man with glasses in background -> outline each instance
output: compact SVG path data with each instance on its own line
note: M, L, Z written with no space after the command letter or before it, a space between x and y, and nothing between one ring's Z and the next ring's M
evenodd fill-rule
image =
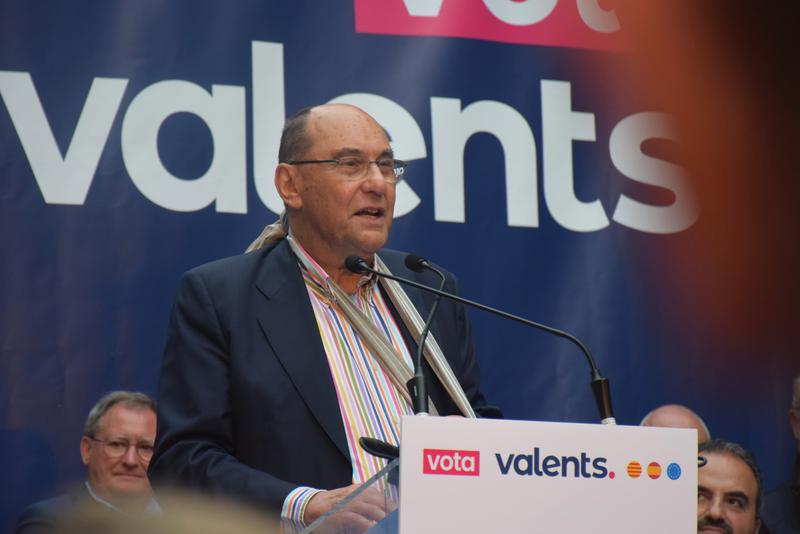
M286 209L277 222L267 227L244 255L218 260L185 273L173 308L160 378L158 438L150 471L154 484L177 482L245 500L299 527L310 523L386 465L360 448L359 437L371 437L398 446L400 416L414 413L404 381L412 375L419 327L433 304L433 297L421 291L401 288L347 269L346 258L356 255L372 266L429 286L439 286L439 278L428 272L415 272L404 265L405 254L383 249L392 224L396 187L407 165L395 158L386 133L372 117L355 106L336 104L303 109L285 122L274 183ZM438 344L425 357L452 373L442 384L429 369L427 386L433 414L492 415L480 391L470 329L463 307L450 301L442 301L431 331ZM349 512L347 528L362 532L385 515L380 505L364 502ZM455 280L447 273L446 291L456 292Z
M53 531L77 513L96 511L130 515L157 513L160 509L153 496L147 474L147 469L153 454L156 429L156 406L154 401L142 392L114 391L101 398L90 411L85 423L83 436L80 443L81 458L87 469L87 480L75 490L65 495L33 504L24 510L18 519L17 534L30 534Z

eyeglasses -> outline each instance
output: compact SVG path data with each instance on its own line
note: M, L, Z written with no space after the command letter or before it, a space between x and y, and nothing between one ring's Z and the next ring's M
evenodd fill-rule
M335 159L319 160L295 160L287 162L292 165L319 164L332 164L344 179L350 181L357 181L363 179L366 175L370 164L375 163L387 183L391 184L395 184L399 181L405 170L407 163L404 161L392 158L382 158L372 161L356 156L348 156Z
M154 451L154 444L147 442L132 443L126 440L120 439L101 440L88 435L87 437L92 440L101 443L104 453L111 458L120 458L126 454L130 447L134 447L139 458L144 461L148 461L152 458Z

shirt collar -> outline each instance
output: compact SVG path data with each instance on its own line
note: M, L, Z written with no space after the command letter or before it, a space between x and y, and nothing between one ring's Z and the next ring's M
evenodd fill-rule
M296 238L290 233L286 238L301 267L313 283L318 286L327 293L327 284L334 281L326 272L302 246ZM355 298L359 295L365 297L371 294L379 278L371 272L361 277L357 285L355 293L351 297Z
M85 480L85 485L88 492L93 499L99 503L115 511L124 515L130 515L113 504L97 495L94 491L89 481ZM156 515L160 514L162 510L155 497L151 497L144 511L144 515Z

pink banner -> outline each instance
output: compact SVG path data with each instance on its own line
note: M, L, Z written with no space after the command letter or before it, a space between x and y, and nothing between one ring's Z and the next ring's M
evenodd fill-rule
M599 0L406 0L354 0L356 31L362 33L459 37L509 43L608 51L617 51L622 49L619 37L619 24L614 10L603 10Z

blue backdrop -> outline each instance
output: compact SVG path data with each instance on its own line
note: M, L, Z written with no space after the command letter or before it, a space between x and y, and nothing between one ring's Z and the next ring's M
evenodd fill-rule
M608 30L598 32L565 0L527 26L474 0L463 17L445 0L438 15L414 15L411 2L212 1L39 3L0 0L0 230L0 448L7 463L0 484L2 526L7 526L22 505L53 494L84 474L78 451L83 419L94 401L107 390L125 388L155 393L169 309L180 273L200 263L241 252L278 210L270 185L283 118L301 107L337 99L363 105L388 129L398 156L412 160L401 187L390 246L423 255L457 273L464 296L576 333L592 349L604 374L610 378L618 422L635 425L652 407L665 402L687 403L704 416L713 434L737 440L756 451L770 488L785 478L794 448L786 419L792 377L800 372L784 338L741 347L707 334L708 326L693 313L692 287L680 287L681 273L692 271L695 257L674 255L676 248L702 221L704 207L692 195L691 182L674 163L668 119L637 96ZM583 356L570 343L471 311L486 394L511 418L581 422L597 421ZM569 37L557 46L547 40L560 28Z

